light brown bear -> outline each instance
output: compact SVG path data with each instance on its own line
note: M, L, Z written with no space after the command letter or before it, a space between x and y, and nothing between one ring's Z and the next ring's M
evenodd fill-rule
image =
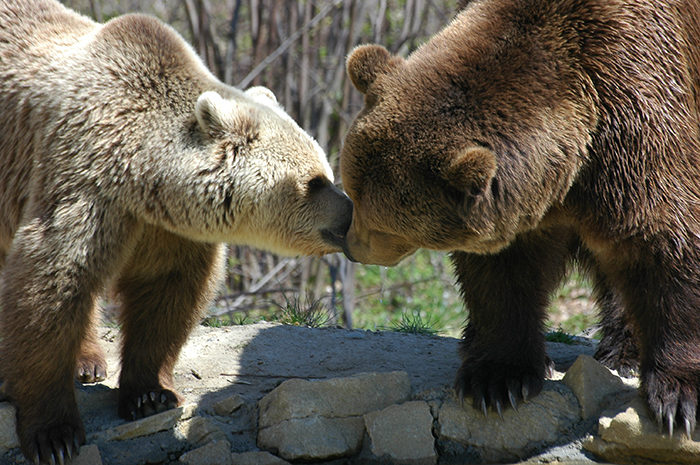
M572 261L581 265L592 277L603 316L604 339L597 357L614 367L634 367L637 348L643 395L654 416L671 432L677 423L689 434L695 428L700 377L700 1L596 0L473 0L442 31L404 60L373 44L355 49L347 61L348 74L356 88L363 93L365 104L348 131L341 156L342 185L355 204L353 219L344 248L347 256L364 263L394 265L419 247L452 252L458 281L469 315L460 352L462 363L455 383L457 394L472 396L475 407L501 409L540 392L550 361L545 352L543 328L548 302Z
M105 376L105 361L97 346L93 324L97 301L105 289L113 286L121 302L123 342L118 414L130 420L175 406L181 401L172 384L172 368L193 325L197 325L221 280L225 242L251 245L287 255L322 254L339 251L352 214L352 202L332 184L333 174L321 148L282 110L268 89L254 88L244 92L218 82L176 32L152 17L128 14L101 26L51 0L3 0L0 4L0 264L4 264L0 298L2 351L0 358L5 387L17 408L17 429L23 452L31 460L51 463L69 458L86 439L74 394L73 377L92 382Z

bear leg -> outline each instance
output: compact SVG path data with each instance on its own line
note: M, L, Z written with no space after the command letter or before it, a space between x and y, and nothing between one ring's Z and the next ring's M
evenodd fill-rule
M117 290L122 306L121 316L123 341L119 399L119 415L128 420L133 420L176 407L184 400L174 389L172 371L180 351L193 327L199 323L220 282L223 260L223 246L193 242L152 227L145 235L125 273L117 282Z
M486 412L489 405L499 413L509 404L517 409L517 403L539 393L546 375L551 374L552 363L546 353L543 330L550 296L562 280L570 254L568 243L569 235L564 231L553 231L549 233L531 233L519 238L505 250L493 255L480 255L457 252L452 253L458 280L469 314L469 320L460 349L462 363L457 374L455 389L460 399L467 395L472 397L474 406Z
M617 371L620 376L627 377L637 376L639 369L639 354L633 328L625 313L619 296L602 281L595 284L595 296L599 311L602 337L596 351L594 358L606 367Z
M96 206L99 218L68 218L67 213L75 212L82 215L85 209L56 204L54 209L64 216L44 211L42 217L29 221L18 231L4 269L4 280L0 302L1 354L5 384L3 388L17 407L17 431L22 451L30 461L45 463L62 463L76 453L85 441L85 430L79 415L74 389L74 381L77 359L90 326L96 300L119 258L120 247L110 248L108 237L118 237L120 245L128 242L128 232L118 227L121 223ZM114 227L106 235L100 219Z
M102 381L107 378L107 364L104 353L99 343L95 326L91 323L86 336L81 345L76 370L76 379L82 383L93 383Z
M668 256L665 251L657 250L648 255L639 256L635 262L626 264L612 256L609 274L618 285L625 304L627 315L637 335L640 351L641 391L652 414L660 425L672 437L675 424L682 427L688 436L694 431L697 420L697 408L700 391L700 314L700 280L697 274L700 258L694 263L678 263L676 256L691 261L700 247Z

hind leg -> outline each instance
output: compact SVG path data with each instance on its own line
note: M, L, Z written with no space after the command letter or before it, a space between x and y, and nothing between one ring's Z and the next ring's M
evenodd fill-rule
M123 341L119 401L119 416L131 421L181 404L182 398L174 389L172 371L180 351L192 329L201 319L220 282L223 266L223 246L192 242L156 228L149 228L134 255L134 259L125 269L125 274L117 281L117 290L122 306L121 316Z
M624 312L620 296L618 295L604 283L596 284L596 298L600 313L602 338L593 357L606 367L617 371L620 376L630 377L639 373L639 353L632 326Z
M78 358L75 377L80 383L93 383L102 381L107 378L107 364L103 350L99 344L97 330L95 322L91 322L86 332L86 336L82 341Z
M699 259L697 255L698 244L681 251L674 250L675 245L693 242L677 240L668 245L659 239L657 243L621 244L616 246L617 255L606 257L603 270L611 283L615 284L623 300L627 317L633 328L639 345L641 392L651 412L660 424L672 435L675 423L684 428L688 435L695 429L700 387L700 315L697 310L700 306L700 279L697 274ZM666 247L655 247L660 243Z

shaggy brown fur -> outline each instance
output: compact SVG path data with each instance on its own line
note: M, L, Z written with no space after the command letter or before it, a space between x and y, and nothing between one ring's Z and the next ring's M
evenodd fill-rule
M540 392L549 361L544 350L543 324L549 299L572 261L579 264L592 275L604 320L604 340L597 357L617 368L634 369L638 352L643 394L655 417L672 431L676 421L689 433L695 428L700 376L700 123L700 2L696 0L662 1L636 0L471 0L451 24L405 60L376 45L359 47L348 58L348 72L355 86L365 94L365 106L351 126L341 155L342 184L356 205L344 251L359 262L393 265L419 247L451 251L462 293L470 314L461 349L462 364L455 383L459 395L472 395L475 406L500 408Z
M332 183L332 172L320 147L285 114L268 89L254 88L244 92L224 85L213 77L179 35L153 18L130 14L100 26L51 0L2 0L0 8L0 265L4 265L0 298L1 373L16 407L21 448L28 458L45 462L60 461L74 453L86 437L74 396L73 378L91 382L105 377L106 364L97 344L93 322L97 300L106 288L113 287L122 304L123 344L118 413L124 418L133 419L175 406L181 399L172 386L172 368L189 333L207 307L223 272L224 242L254 245L285 254L321 254L338 251L350 222L352 203Z

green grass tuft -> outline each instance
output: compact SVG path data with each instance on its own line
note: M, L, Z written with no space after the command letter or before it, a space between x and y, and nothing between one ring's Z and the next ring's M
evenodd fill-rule
M545 334L546 341L553 342L568 344L574 344L574 338L571 334L566 333L560 325L557 329L549 332Z
M423 318L420 311L415 311L411 312L403 312L400 321L392 323L392 331L410 334L430 335L433 336L438 335L439 331L437 328L439 325L439 320L434 318L432 314L428 314L425 320Z
M318 328L328 325L331 318L330 311L323 304L321 299L312 302L307 296L304 303L296 294L290 300L284 293L285 305L276 304L281 310L276 319L282 324Z

